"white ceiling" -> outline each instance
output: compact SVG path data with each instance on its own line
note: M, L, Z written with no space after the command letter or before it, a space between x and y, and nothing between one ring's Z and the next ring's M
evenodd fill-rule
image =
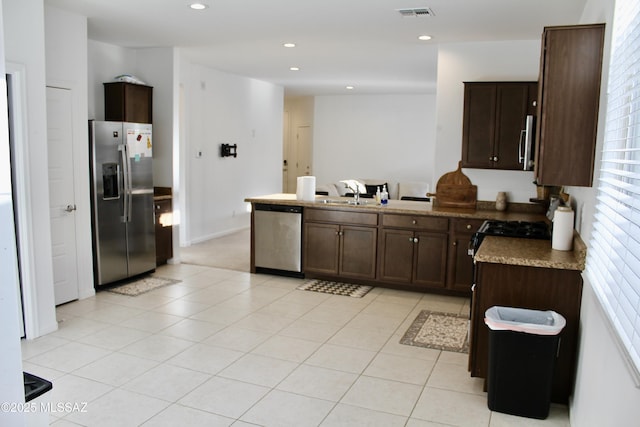
M44 0L45 4L54 6L88 17L89 39L131 48L176 46L182 48L187 56L195 62L226 72L267 81L284 86L286 95L308 95L354 93L406 93L433 92L435 88L437 51L438 44L452 42L538 39L544 26L574 24L578 22L586 0L200 0L210 7L200 12L189 9L189 0ZM398 9L426 7L433 11L433 16L404 18L399 14ZM416 40L419 34L429 34L434 38L426 43ZM297 47L288 49L281 46L286 42L295 42ZM345 85L353 85L356 89L346 92ZM289 71L290 66L300 67L300 71Z

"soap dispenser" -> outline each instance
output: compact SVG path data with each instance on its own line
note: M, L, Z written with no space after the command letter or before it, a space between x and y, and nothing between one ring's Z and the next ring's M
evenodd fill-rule
M375 197L375 201L378 206L381 202L381 191L379 186L377 186Z
M381 204L383 205L387 205L388 201L388 193L386 185L387 184L383 185L383 189L381 195Z

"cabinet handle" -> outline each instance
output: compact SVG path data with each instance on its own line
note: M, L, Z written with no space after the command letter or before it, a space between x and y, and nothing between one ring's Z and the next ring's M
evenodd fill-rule
M466 227L467 230L470 230L472 228L471 224L467 224Z
M415 243L418 243L419 241L419 240L417 237L413 239L414 244Z
M413 219L412 222L413 225L416 225L417 224L417 220Z
M414 242L414 238L413 237L409 237L408 241L412 243Z
M336 231L336 235L341 236L343 235L343 232L341 231Z
M453 244L453 246L457 246L457 241L455 241L451 244Z
M493 159L494 162L497 162L498 161L498 157L496 156L494 156Z

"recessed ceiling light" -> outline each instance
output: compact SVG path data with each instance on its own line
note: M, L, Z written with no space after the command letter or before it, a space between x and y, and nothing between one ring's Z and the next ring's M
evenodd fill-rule
M422 35L418 36L418 39L422 41L427 41L432 39L432 36L428 35Z
M354 88L355 87L350 85L345 87L347 90L353 90Z
M298 71L301 69L298 67L294 67L296 66L288 68L292 71Z
M294 43L287 42L289 43L284 43L283 46L287 48L292 48L296 46L296 44Z
M196 10L203 10L209 7L207 4L201 3L193 3L189 5L190 8Z

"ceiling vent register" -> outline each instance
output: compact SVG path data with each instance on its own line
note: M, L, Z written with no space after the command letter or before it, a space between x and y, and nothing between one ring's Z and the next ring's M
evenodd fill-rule
M409 8L405 9L397 9L397 12L403 17L407 18L418 17L422 17L435 16L434 12L429 8Z

